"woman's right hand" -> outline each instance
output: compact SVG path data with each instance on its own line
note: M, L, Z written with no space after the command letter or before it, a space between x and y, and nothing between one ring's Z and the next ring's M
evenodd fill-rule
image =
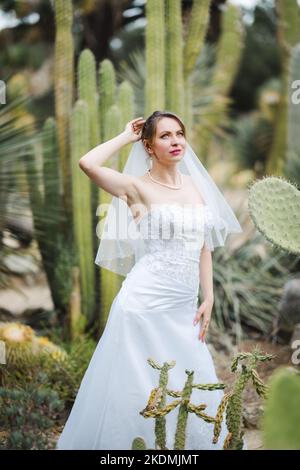
M142 131L142 128L146 120L141 117L133 119L126 124L124 132L128 135L130 140L133 142L140 140Z

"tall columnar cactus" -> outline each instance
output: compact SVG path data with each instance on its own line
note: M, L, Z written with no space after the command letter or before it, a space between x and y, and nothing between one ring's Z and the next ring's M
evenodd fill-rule
M276 177L267 177L250 185L248 203L250 215L256 227L263 235L268 240L274 245L291 253L300 254L300 193L295 186L282 178Z
M300 20L300 9L297 0L291 0L287 2L286 0L277 0L276 4L278 19L278 36L281 54L281 63L282 73L281 82L282 88L280 102L279 102L274 132L274 137L269 155L266 169L269 174L278 175L282 175L283 171L287 145L287 128L289 87L288 73L291 51L294 46L300 42L300 30L299 26Z
M262 424L264 448L272 450L300 450L300 428L299 424L300 420L300 374L295 370L289 370L285 368L279 368L272 376L269 382L269 395L266 404Z
M86 49L81 52L78 63L78 98L87 102L88 107L89 123L89 135L90 147L92 148L99 144L100 137L99 116L99 99L97 87L96 66L94 55L89 49Z
M51 117L46 120L46 121L43 127L42 139L43 147L43 170L44 192L44 203L45 215L48 214L45 218L45 223L47 226L46 233L51 236L56 231L60 229L60 225L63 209L60 197L60 189L61 182L59 170L58 159L57 130L55 120ZM51 251L51 243L49 248Z
M285 170L286 175L292 179L298 184L300 185L300 135L299 131L300 127L300 115L299 92L299 87L298 82L300 74L300 42L292 50L289 72L288 120L286 165Z
M160 378L160 386L152 390L146 408L139 413L146 418L153 417L151 418L160 419L179 406L176 432L175 436L174 449L185 449L186 432L188 413L192 413L209 423L215 423L215 418L203 413L207 405L201 404L196 406L190 402L193 387L199 390L215 390L224 389L226 385L217 383L211 384L193 384L194 371L185 371L188 377L182 391L174 391L167 388L167 370L176 363L173 361L167 365L166 362L162 368L151 358L147 361L153 368L162 370ZM155 427L156 437L156 442L165 445L165 439L163 421L159 425ZM179 398L168 404L164 403L166 394L172 397Z
M70 129L70 118L73 102L74 74L74 51L72 35L73 9L71 0L55 0L54 3L56 28L55 49L55 107L57 124L59 151L61 164L64 200L65 207L68 215L71 216L71 202L72 198L71 194L70 161L69 139Z
M252 380L253 385L258 395L266 399L268 389L266 385L263 383L256 370L257 363L260 361L264 362L272 359L273 355L263 355L259 350L255 349L252 353L239 353L233 360L231 366L231 371L236 372L240 361L249 360L249 365L242 364L242 369L237 378L234 384L232 391L224 395L218 408L215 422L213 443L217 443L220 433L221 427L221 423L223 419L223 414L226 408L226 423L229 432L225 440L223 448L226 450L241 450L243 446L242 415L242 394L249 380Z
M210 16L210 8L211 0L204 0L200 1L194 1L192 6L188 28L185 40L183 56L184 76L186 79L193 71L198 57L203 47Z
M89 126L89 138L88 151L100 144L99 104L99 96L97 82L96 62L93 53L88 49L84 49L80 55L78 63L78 94L79 98L87 103ZM91 205L90 209L92 216L92 227L89 227L92 231L93 247L94 245L93 252L95 253L97 249L99 241L97 237L96 232L93 228L97 225L97 210L99 199L99 189L95 183L90 182L91 188ZM97 272L95 272L95 276L97 277Z
M100 324L100 333L102 333L105 327L112 302L120 287L121 281L121 277L117 274L109 270L101 269L101 301ZM121 132L121 126L120 111L117 105L112 105L109 109L105 117L107 127L106 128L108 133L104 136L104 140L107 141ZM111 158L111 162L107 162L107 165L117 170L119 167L119 151L118 154L113 155ZM101 195L100 199L102 204L109 204L113 197L107 192L100 190Z
M146 4L146 15L147 19L146 32L146 76L147 78L145 84L145 109L144 111L146 116L150 114L157 109L165 109L165 3L160 0L148 0Z
M104 59L100 64L98 73L99 81L99 111L101 127L101 141L104 141L106 137L110 132L110 131L106 117L107 112L112 105L116 103L117 89L115 69L112 63L109 59Z
M79 159L89 150L89 117L87 104L80 99L76 104L72 113L71 124L71 146L72 168L72 181L73 213L73 218L76 247L76 251L80 268L80 278L82 305L82 311L85 316L90 319L93 314L95 298L95 277L92 231L91 202L91 187L89 179L80 170L78 164Z
M133 90L131 85L128 81L124 81L119 85L118 92L118 104L120 112L120 117L121 123L123 127L121 127L121 131L123 131L127 122L131 120L134 113L134 95ZM125 164L127 160L130 149L128 145L123 147L120 151L120 155L118 161L118 165L119 171L123 171Z
M210 6L211 0L194 1L193 3L189 21L187 25L187 31L185 35L183 54L183 70L185 95L184 104L184 116L187 129L192 129L193 123L193 115L192 111L193 99L191 75L194 70L198 56L199 56L204 45L205 38L209 21L210 13Z
M181 4L181 0L168 0L165 2L166 42L166 46L165 50L166 56L166 80L165 84L166 88L165 94L166 98L166 108L170 109L174 112L180 114L184 108L185 97L184 94L183 66L183 40L182 27Z
M212 100L202 111L203 118L199 128L200 132L199 136L200 140L197 144L201 158L205 160L209 154L209 148L214 134L218 133L220 124L224 125L227 119L226 112L230 102L228 95L238 70L244 42L244 32L242 25L240 9L233 5L228 5L226 10L223 15L222 24L222 34L217 45L217 51L214 69L213 77L210 84L211 92L214 96Z

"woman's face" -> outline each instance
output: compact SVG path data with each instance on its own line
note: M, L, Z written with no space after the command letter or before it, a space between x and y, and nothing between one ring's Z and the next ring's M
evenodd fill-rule
M183 157L184 153L185 153L186 141L183 130L177 120L172 118L164 117L159 120L157 124L156 133L152 143L151 145L150 143L151 149L148 148L148 152L154 159L157 158L160 163L171 164L175 162L179 162ZM176 154L169 153L176 149L180 150L180 152Z

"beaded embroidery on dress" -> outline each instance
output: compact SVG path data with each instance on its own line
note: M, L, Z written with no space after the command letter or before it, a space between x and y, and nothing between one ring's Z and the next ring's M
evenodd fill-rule
M202 210L172 204L160 204L141 218L137 225L146 245L146 253L133 267L124 280L120 289L112 304L106 325L83 379L69 417L57 444L57 449L130 450L134 439L139 436L145 440L148 449L155 449L155 419L144 418L139 412L146 407L151 391L158 386L159 372L148 364L147 359L152 357L161 367L164 362L177 361L168 374L168 389L176 391L182 390L187 379L186 370L194 371L193 384L218 383L212 358L207 345L198 339L200 325L193 326L199 288L199 260L201 251L212 225L212 218L208 207L202 205ZM190 412L187 421L186 450L222 449L224 440L228 432L224 418L218 443L213 445L213 424L206 422ZM205 413L214 417L223 395L223 390L208 391L193 389L190 402L195 405L206 404ZM168 449L173 449L179 407L166 414L166 443ZM167 396L167 405L175 399Z

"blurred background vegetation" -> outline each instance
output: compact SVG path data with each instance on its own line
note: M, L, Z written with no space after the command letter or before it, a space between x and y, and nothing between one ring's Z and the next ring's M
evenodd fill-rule
M95 232L99 220L98 205L110 202L111 196L91 184L78 168L78 159L91 148L121 132L128 121L138 116L147 116L157 109L168 109L182 116L187 128L188 139L235 211L244 229L243 234L232 239L227 247L214 252L214 278L215 300L211 341L216 346L226 334L231 342L239 345L244 338L262 339L267 342L288 345L300 320L300 301L299 258L288 244L283 251L259 230L248 212L248 191L250 183L271 175L285 178L297 188L300 182L299 109L291 100L291 84L299 77L300 9L298 0L181 0L45 0L25 1L3 0L0 5L0 79L5 85L6 103L0 105L0 314L2 337L12 349L14 334L32 350L34 330L54 347L67 351L66 356L57 355L45 370L35 346L33 355L39 363L34 369L27 364L34 381L55 383L59 399L70 406L97 341L104 330L111 304L124 278L93 264L99 242ZM2 375L2 384L10 387L24 365L15 358ZM275 194L271 214L286 226L290 221L282 203ZM127 145L107 163L121 172L130 150ZM33 446L18 436L8 445ZM20 372L19 386L24 390L24 378ZM45 406L57 398L50 396ZM5 397L13 404L13 396ZM9 357L19 358L17 352Z

